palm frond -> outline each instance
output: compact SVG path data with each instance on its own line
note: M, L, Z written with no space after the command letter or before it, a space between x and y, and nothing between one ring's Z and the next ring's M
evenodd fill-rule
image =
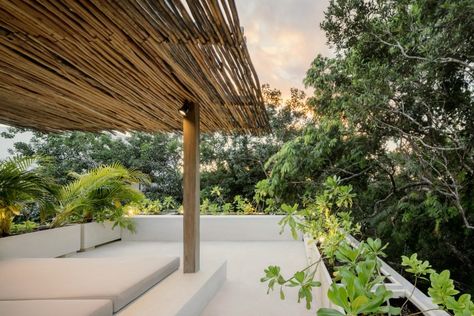
M60 211L55 220L54 225L59 225L69 219L74 218L83 221L91 220L91 216L98 216L112 210L116 210L121 207L122 203L135 201L139 201L144 198L142 193L131 186L132 183L143 182L149 182L149 178L141 172L134 170L130 170L118 163L110 165L103 165L90 170L86 173L78 176L74 181L62 187L59 193L60 205ZM114 211L111 216L118 216L115 214L121 214ZM120 201L120 207L116 206L116 201Z
M11 207L20 209L23 204L31 201L36 202L43 208L47 201L54 201L57 188L52 180L42 175L38 171L42 158L38 157L14 157L0 162L0 204L4 210L10 209ZM14 212L9 212L9 215L3 219L1 233L7 235L11 219L15 214Z

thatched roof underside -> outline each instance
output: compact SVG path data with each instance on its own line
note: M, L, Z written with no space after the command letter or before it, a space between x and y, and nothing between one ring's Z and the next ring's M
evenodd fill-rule
M186 100L201 104L201 129L205 132L219 131L260 133L269 127L257 76L251 62L240 26L234 0L109 0L63 0L39 1L1 0L0 7L0 123L49 131L76 130L92 131L109 130L126 131L135 130L152 132L182 130L182 118L177 111Z

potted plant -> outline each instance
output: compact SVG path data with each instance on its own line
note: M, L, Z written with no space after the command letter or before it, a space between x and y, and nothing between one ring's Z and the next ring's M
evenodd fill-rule
M144 199L143 194L131 185L138 182L145 183L149 182L148 177L141 172L128 169L119 164L111 164L97 167L81 175L73 174L76 179L72 182L62 187L59 193L59 211L53 222L53 226L59 226L67 222L80 223L82 232L81 241L81 249L86 249L121 238L121 228L134 231L134 224L125 212L125 206L129 203L137 203Z

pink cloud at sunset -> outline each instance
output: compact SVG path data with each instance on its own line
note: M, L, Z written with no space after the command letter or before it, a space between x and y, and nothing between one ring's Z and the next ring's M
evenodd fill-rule
M328 0L236 0L240 19L240 23L244 28L248 49L260 80L261 84L268 83L273 87L281 90L284 97L288 95L291 87L304 89L303 78L313 59L319 54L326 56L332 55L330 49L326 43L326 37L319 25L324 17L324 11L328 4Z

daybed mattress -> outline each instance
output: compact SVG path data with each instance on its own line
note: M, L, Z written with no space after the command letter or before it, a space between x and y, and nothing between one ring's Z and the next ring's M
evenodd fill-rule
M179 268L179 257L116 257L112 258L32 258L10 259L0 261L0 301L13 300L82 299L108 299L112 301L114 313L119 310L170 274Z
M85 316L111 316L113 312L112 304L111 300L105 300L96 299L92 300L37 300L15 301L0 301L0 315L5 316Z

